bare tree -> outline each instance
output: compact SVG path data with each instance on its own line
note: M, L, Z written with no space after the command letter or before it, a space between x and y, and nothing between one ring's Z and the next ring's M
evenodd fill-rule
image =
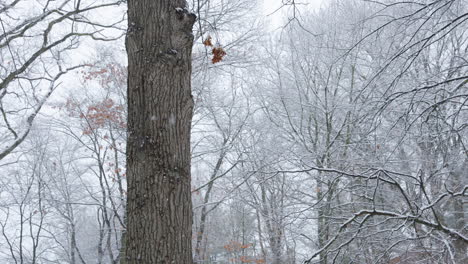
M97 3L90 1L79 1L63 0L59 1L43 0L34 1L14 0L0 3L0 56L2 63L0 70L0 118L1 122L0 135L0 161L22 143L29 133L34 120L46 101L59 84L62 76L68 72L82 66L69 60L70 53L79 47L80 39L87 37L97 40L110 40L120 37L113 34L109 34L104 30L118 27L123 18L117 20L109 24L96 19L94 11L108 8L119 5L123 1L101 1ZM27 6L29 12L24 11Z

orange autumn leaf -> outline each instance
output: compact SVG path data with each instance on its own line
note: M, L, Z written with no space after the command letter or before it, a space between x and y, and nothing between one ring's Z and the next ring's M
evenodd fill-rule
M226 54L226 53L222 47L214 47L212 50L213 57L212 59L212 63L214 64L220 62Z
M209 46L212 47L213 45L211 41L212 40L211 36L208 36L207 39L206 39L202 42L205 46Z

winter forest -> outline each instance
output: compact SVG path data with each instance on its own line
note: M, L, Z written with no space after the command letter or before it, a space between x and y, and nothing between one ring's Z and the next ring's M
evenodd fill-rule
M377 264L459 264L468 263L468 0L187 0L0 0L0 263L11 264L216 264L328 264L332 263Z

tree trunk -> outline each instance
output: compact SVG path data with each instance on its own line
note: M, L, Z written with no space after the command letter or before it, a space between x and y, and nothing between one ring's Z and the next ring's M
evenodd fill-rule
M208 211L208 205L212 189L213 189L214 183L222 164L225 156L225 152L221 151L214 169L210 177L206 192L203 201L203 203L200 215L200 225L197 231L196 236L195 257L195 261L201 262L205 260L205 252L202 248L202 243L205 235L205 231L208 213L212 210ZM226 140L223 144L223 148L226 144Z
M126 43L128 58L128 131L127 154L128 193L127 204L127 228L125 236L125 259L121 262L130 264L137 263L149 264L166 263L192 263L191 240L192 211L190 177L190 131L193 107L193 101L191 93L191 55L193 39L192 30L196 17L185 9L186 5L185 0L128 0L128 29Z

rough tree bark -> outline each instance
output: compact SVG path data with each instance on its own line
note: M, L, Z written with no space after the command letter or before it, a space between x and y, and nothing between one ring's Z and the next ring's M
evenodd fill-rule
M121 257L122 263L192 263L191 238L192 212L190 178L190 131L193 107L193 101L191 93L191 56L193 37L191 29L197 17L186 10L186 0L128 0L128 30L126 42L128 57L128 130L127 157L128 192L127 209L127 229L124 235L125 245L125 255Z

